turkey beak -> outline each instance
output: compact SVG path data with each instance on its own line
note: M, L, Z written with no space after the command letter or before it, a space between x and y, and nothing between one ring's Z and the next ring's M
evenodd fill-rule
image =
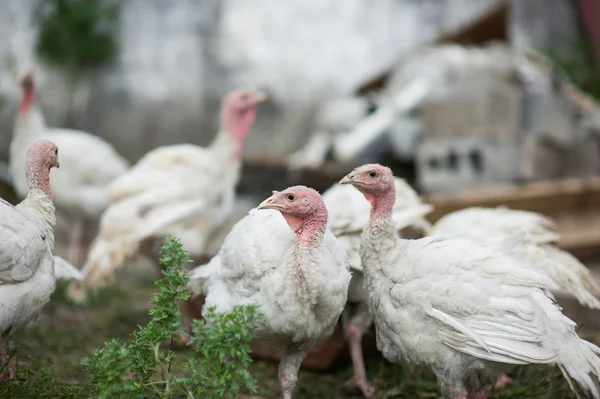
M354 172L353 172L351 173L350 173L344 177L339 181L339 184L352 184L354 180L355 176Z
M270 209L281 210L282 208L281 204L276 203L274 198L272 196L262 202L258 205L257 209L261 210L262 209Z

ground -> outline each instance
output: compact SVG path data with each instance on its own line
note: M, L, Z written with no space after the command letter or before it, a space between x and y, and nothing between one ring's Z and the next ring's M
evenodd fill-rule
M86 382L86 376L80 365L81 360L90 354L93 349L101 346L107 338L126 336L139 325L148 322L149 301L154 290L153 279L155 275L151 269L141 269L121 270L118 280L120 285L112 285L98 293L89 307L76 306L65 299L63 286L59 287L52 300L44 309L37 322L17 334L12 345L18 350L16 356L18 363L20 378L30 379L43 370L50 369L65 384L76 385ZM411 370L407 365L390 365L377 356L367 360L368 375L377 386L379 398L440 398L435 380L428 371L420 369ZM519 383L507 391L491 393L493 398L511 399L522 398L569 398L568 388L556 370L534 368L519 368L512 375ZM325 373L301 371L297 392L297 399L320 398L360 398L359 392L351 388L343 387L343 382L351 376L351 367L346 364ZM277 366L274 362L256 361L250 369L259 383L259 395L245 398L278 398ZM17 389L6 384L0 384L0 398L15 398L24 399L56 396L43 396L38 391L34 394L26 389ZM181 349L182 355L191 355L191 350ZM585 330L587 337L594 332Z
M66 396L63 391L59 394L46 391L48 384L28 384L24 382L19 386L12 384L0 384L0 399L77 398L86 397L77 391L79 385L86 383L87 376L80 365L81 360L90 355L93 349L102 347L105 340L115 337L126 337L140 325L144 325L149 319L148 313L150 300L155 289L154 279L157 275L156 266L149 262L134 262L121 270L114 282L96 294L88 307L74 305L65 298L65 284L58 287L50 303L45 306L37 322L18 332L12 342L12 347L17 349L16 358L18 363L19 377L24 381L31 381L45 370L50 370L63 383L73 387L72 396ZM377 398L413 399L418 398L441 398L434 378L427 370L410 367L404 364L391 365L376 354L366 359L367 374L377 388ZM500 392L492 392L490 399L565 399L574 397L557 369L528 367L516 369L511 375L517 382L515 386ZM352 367L346 362L326 372L301 371L295 399L337 398L361 398L360 391L342 386L352 374ZM249 369L258 382L259 392L257 396L248 395L240 399L267 399L280 397L276 363L256 360ZM567 314L583 325L591 325L597 314L579 307L571 301L562 303ZM580 329L580 334L585 338L600 344L600 335L594 328ZM241 202L232 219L230 225L243 216L251 206L252 201ZM67 236L63 233L57 233L57 254L66 255L65 245ZM188 349L180 349L177 358L183 360L193 352ZM63 221L59 220L58 231L68 231ZM600 270L596 263L594 269Z

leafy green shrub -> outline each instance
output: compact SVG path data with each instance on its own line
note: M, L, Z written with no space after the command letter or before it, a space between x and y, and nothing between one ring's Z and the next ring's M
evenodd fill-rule
M17 379L1 383L0 386L0 398L5 399L54 399L58 398L65 399L79 399L88 397L87 386L83 385L69 385L58 380L51 370L46 369L34 376L30 376L26 379Z
M573 84L583 91L593 96L596 100L600 100L600 67L594 59L588 42L583 39L578 39L572 44L570 54L566 54L552 50L542 51L552 62L558 69L568 77Z
M194 320L192 341L195 345L195 353L200 356L190 358L185 366L186 371L190 377L180 380L179 382L190 398L207 397L234 398L239 391L245 389L253 393L257 391L256 382L247 369L252 360L248 353L250 349L249 342L254 334L254 321L257 315L255 306L237 307L230 313L216 313L214 307L208 309L206 316L212 324L206 324L198 320Z
M182 395L191 398L234 398L240 390L256 391L256 382L245 368L251 363L249 343L254 334L254 322L257 316L255 306L235 307L231 313L223 314L216 313L214 308L209 310L207 317L211 320L210 325L198 320L194 321L192 342L196 343L193 356L181 367L174 367L175 353L173 349L173 341L180 333L178 302L190 298L187 289L187 275L183 265L190 261L180 242L170 235L161 250L161 264L167 267L163 272L164 277L155 283L159 290L152 299L153 309L149 311L152 319L147 325L134 332L129 345L117 339L107 341L104 348L95 350L90 358L85 359L82 364L85 370L89 372L90 386L95 398L170 398ZM162 343L170 343L166 349Z
M70 73L78 73L87 68L97 66L114 60L118 53L118 46L117 37L119 30L119 22L120 8L118 3L111 3L101 0L40 0L37 16L40 27L36 48L37 54L46 61L54 65L68 69Z

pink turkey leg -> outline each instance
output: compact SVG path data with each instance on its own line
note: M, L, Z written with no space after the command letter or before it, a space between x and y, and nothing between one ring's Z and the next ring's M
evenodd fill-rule
M345 383L346 386L355 386L359 388L365 397L371 397L374 393L374 389L367 380L362 351L362 336L363 334L360 328L354 324L350 324L345 330L345 335L350 347L350 352L353 364L354 374L352 378Z
M278 371L283 399L293 399L293 392L298 379L298 374L302 361L308 352L308 350L303 350L296 352L288 352L287 349L284 353L279 365Z
M77 220L74 224L70 239L68 254L69 260L74 266L79 267L82 261L84 233L84 226L82 220Z
M468 399L488 399L488 393L487 389L482 389L468 397L470 398Z
M0 375L0 381L3 380L10 379L14 378L15 374L14 366L6 363L10 360L8 354L8 342L4 340L0 345L0 367L5 367L3 371Z
M501 390L506 388L510 385L514 384L514 380L510 378L506 375L505 374L501 374L497 379L495 384L495 388Z

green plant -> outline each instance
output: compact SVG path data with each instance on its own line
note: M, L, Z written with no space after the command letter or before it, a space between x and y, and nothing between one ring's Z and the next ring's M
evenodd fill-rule
M78 399L88 397L87 387L84 385L70 385L59 381L50 369L40 371L36 376L31 376L27 379L17 379L0 384L0 397L4 399L53 399L57 398L66 399Z
M587 41L583 39L578 39L572 45L568 54L564 52L560 52L550 49L543 52L559 70L563 72L571 81L575 85L585 92L600 100L600 68L594 59Z
M171 235L161 249L161 264L167 267L163 272L164 277L155 283L158 288L152 299L153 308L149 312L152 318L148 324L133 333L129 345L118 339L107 340L104 348L95 350L90 358L85 359L82 364L89 373L90 386L95 398L170 398L182 395L192 398L234 398L241 389L256 392L256 382L245 368L251 363L249 343L254 334L254 323L256 316L256 306L235 307L231 313L221 314L210 308L206 317L212 322L208 324L198 320L194 321L192 342L196 343L194 349L195 355L180 367L174 367L175 354L172 341L182 332L179 321L178 303L189 298L187 287L187 275L183 265L190 261L180 242ZM164 342L169 343L165 349Z
M65 75L70 86L68 114L65 123L69 125L76 125L75 121L74 100L75 94L80 88L81 79L85 71L114 61L117 57L119 48L117 39L120 26L120 3L114 1L98 0L40 0L36 16L40 27L36 45L36 51L40 58L52 65L65 70Z
M36 48L38 55L51 64L68 69L69 73L78 73L87 68L97 66L112 61L116 58L118 51L117 35L119 30L119 20L120 8L118 3L110 3L100 0L41 0L37 13L37 17L40 27Z
M254 322L257 316L256 306L236 306L231 313L216 313L214 306L208 309L206 317L211 323L207 324L198 320L194 320L192 342L195 343L195 351L198 356L190 358L184 368L190 376L177 381L179 385L189 398L209 397L228 398L235 398L238 392L244 389L254 393L258 392L256 382L247 369L252 360L249 354L250 349L249 342L254 335Z

